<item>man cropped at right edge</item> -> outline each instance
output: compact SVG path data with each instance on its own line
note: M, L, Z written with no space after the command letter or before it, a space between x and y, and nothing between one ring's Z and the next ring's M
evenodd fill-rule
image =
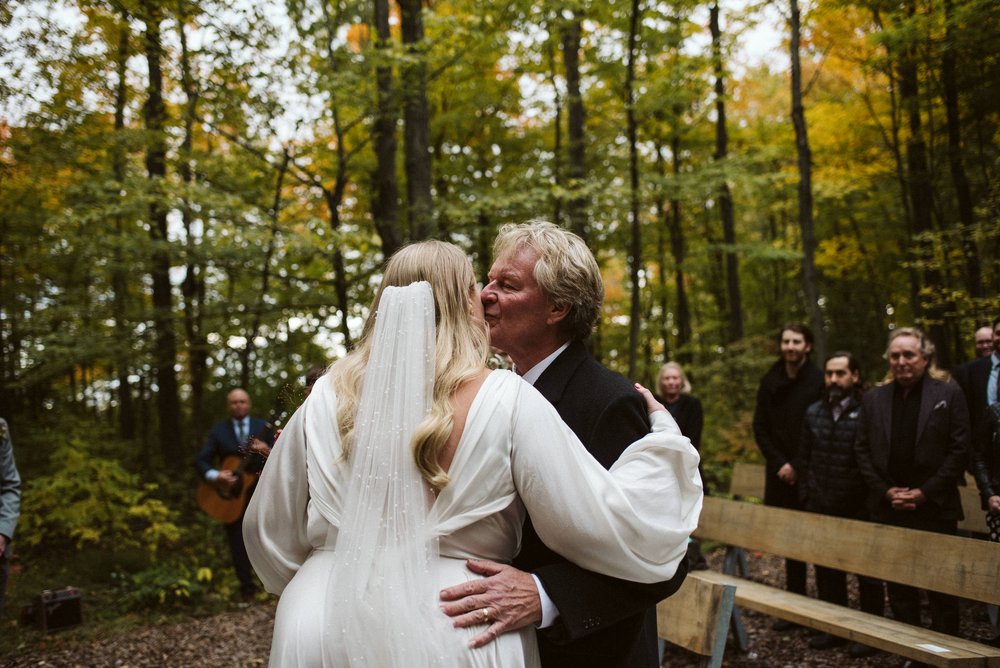
M993 320L991 331L991 354L979 357L956 368L953 375L964 392L970 416L972 437L975 442L985 437L987 408L1000 399L998 392L1000 369L1000 315ZM977 351L979 348L979 333L977 329Z
M957 485L968 463L969 443L969 419L964 395L958 385L933 377L934 344L918 328L898 328L889 335L887 354L892 381L867 392L863 397L855 453L858 468L869 489L869 505L874 521L901 527L954 535L963 514ZM959 632L959 603L956 597L928 590L933 630L955 635ZM887 581L890 604L895 619L921 627L919 590Z
M503 227L496 240L489 283L481 293L492 344L509 355L518 374L542 393L599 463L609 468L627 446L649 431L647 411L630 382L596 362L583 344L598 317L604 289L596 261L580 237L549 223L537 222ZM640 584L603 576L581 569L545 547L527 519L520 552L511 566L486 562L470 562L470 569L489 577L443 590L444 611L455 618L468 611L471 601L485 601L498 612L497 630L505 632L536 624L542 668L656 668L658 664L655 604L678 590L688 570L685 559L672 580L654 584ZM480 646L490 640L479 635Z

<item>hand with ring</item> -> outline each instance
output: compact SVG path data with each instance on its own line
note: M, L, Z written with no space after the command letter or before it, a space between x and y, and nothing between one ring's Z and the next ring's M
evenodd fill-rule
M467 562L468 569L481 577L441 590L441 608L445 614L451 617L453 625L458 628L486 625L486 629L472 640L470 646L475 648L484 646L504 633L515 631L541 621L541 604L537 588L531 574L519 570L509 565L486 561L471 560Z

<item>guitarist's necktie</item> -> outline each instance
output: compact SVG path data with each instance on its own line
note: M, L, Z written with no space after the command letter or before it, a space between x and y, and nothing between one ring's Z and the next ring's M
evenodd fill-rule
M246 437L245 424L243 420L237 421L237 427L236 431L237 435L237 440L240 445L242 445Z

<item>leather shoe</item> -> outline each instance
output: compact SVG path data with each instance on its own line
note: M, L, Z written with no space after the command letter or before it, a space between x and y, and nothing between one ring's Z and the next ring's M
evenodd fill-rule
M823 650L841 646L847 644L849 640L827 633L820 633L809 640L808 644L813 649Z
M848 653L851 658L863 658L872 656L878 653L879 649L856 642L850 642L848 649Z

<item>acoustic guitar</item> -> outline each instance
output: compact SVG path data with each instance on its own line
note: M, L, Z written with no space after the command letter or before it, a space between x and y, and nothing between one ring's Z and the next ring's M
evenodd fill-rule
M201 481L196 492L196 500L200 508L215 520L227 524L237 521L243 512L249 500L249 494L259 474L250 472L246 469L255 458L266 458L266 456L252 449L248 444L255 439L261 440L266 431L273 431L277 419L267 420L263 430L248 439L241 447L242 455L230 455L223 458L218 470L231 470L236 478L235 484L227 490L223 490L213 482Z

